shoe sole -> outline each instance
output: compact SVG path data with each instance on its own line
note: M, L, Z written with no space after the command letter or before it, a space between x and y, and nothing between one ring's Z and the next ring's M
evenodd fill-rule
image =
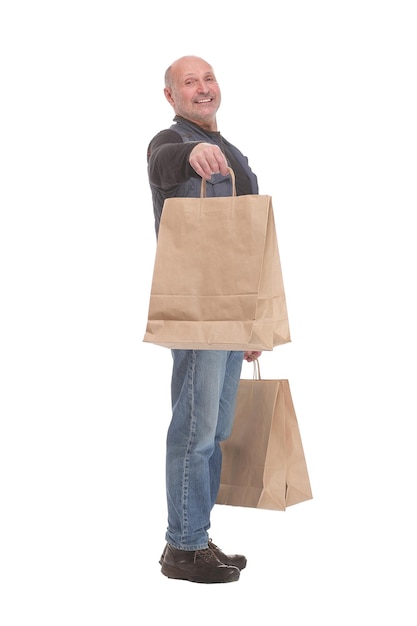
M201 577L197 576L189 576L185 575L182 571L163 564L161 571L163 575L171 579L184 580L197 583L204 584L212 584L233 582L238 581L240 576L240 572L238 568L235 567L236 571L230 570L229 578L222 580L207 580Z
M226 565L227 565L235 567L241 571L246 568L247 562L247 561L241 566L236 565L236 564L223 561L222 562ZM164 554L162 554L160 560L159 559L159 564L162 566L164 562ZM219 558L218 556L219 560L222 560Z

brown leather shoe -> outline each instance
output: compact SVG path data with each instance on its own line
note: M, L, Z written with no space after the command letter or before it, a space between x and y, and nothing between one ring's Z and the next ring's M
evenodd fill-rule
M179 550L168 544L163 553L161 572L169 578L185 580L198 583L221 583L237 581L240 575L240 571L237 567L226 565L219 560L211 548L194 551L189 551Z
M209 548L213 551L219 560L224 564L234 566L241 570L245 568L247 564L247 560L245 556L237 554L227 555L221 551L221 549L213 543L211 538L208 543Z
M245 568L247 564L247 560L245 556L237 554L227 555L221 551L221 549L213 543L211 539L209 539L208 546L215 554L220 561L226 565L234 566L241 570ZM159 561L160 565L162 565L164 558L166 549L168 544L165 547L163 552Z

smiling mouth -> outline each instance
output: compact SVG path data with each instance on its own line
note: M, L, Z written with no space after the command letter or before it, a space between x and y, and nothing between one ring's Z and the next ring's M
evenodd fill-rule
M212 102L213 99L211 98L206 98L204 99L200 99L196 101L194 101L198 104L203 104Z

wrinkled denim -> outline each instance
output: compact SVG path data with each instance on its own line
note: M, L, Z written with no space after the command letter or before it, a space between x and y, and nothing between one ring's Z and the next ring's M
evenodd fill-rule
M166 480L168 519L166 541L178 549L187 550L198 550L207 547L211 511L215 503L219 487L222 461L220 442L230 435L233 423L237 390L242 368L243 352L237 351L197 350L172 350L173 364L171 389L172 407L172 417L167 436L166 465Z

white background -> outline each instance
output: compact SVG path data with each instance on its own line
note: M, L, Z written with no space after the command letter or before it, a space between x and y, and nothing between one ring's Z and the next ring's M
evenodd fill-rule
M323 625L416 624L415 587L416 252L415 246L417 111L416 74L416 21L412 1L320 1L226 3L102 1L30 2L5 0L0 11L1 293L0 573L2 625L123 626L167 621L171 624L255 621L300 626L316 622ZM146 147L154 134L170 125L174 113L162 94L165 67L182 54L200 54L214 66L224 97L218 117L219 130L246 154L259 179L261 193L272 195L293 341L261 356L262 377L289 378L315 497L282 513L215 506L212 522L212 539L226 551L245 552L249 563L239 582L231 585L195 585L162 577L158 563L165 535L164 448L169 419L170 351L143 343L155 246L152 207L146 169ZM244 364L243 376L252 377L251 366Z

